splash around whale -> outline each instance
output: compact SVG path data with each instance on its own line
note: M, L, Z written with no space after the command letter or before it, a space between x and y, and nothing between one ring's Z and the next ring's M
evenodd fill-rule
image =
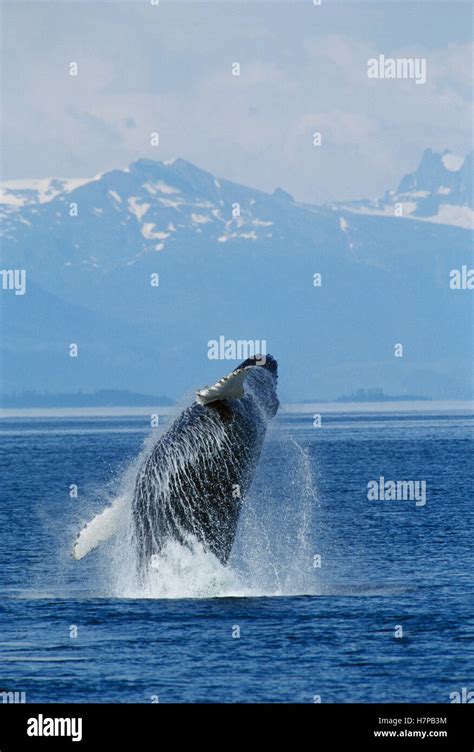
M228 561L235 537L242 504L251 483L260 455L268 423L278 410L277 385L277 361L271 356L248 358L229 374L215 383L196 392L196 400L177 417L144 458L136 476L131 509L132 540L138 570L143 576L168 544L175 542L183 546L199 544L225 565ZM120 499L112 506L107 508L84 527L74 543L73 558L81 559L103 541L115 534L122 519L126 499Z

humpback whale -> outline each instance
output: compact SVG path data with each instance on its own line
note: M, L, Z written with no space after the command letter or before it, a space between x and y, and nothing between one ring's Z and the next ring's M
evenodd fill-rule
M278 410L277 385L277 362L271 355L249 358L215 384L196 391L196 400L179 415L158 440L141 464L136 477L131 510L132 532L139 571L145 572L155 556L159 554L168 541L175 541L185 546L196 540L225 565L228 561L236 533L240 510L252 480L260 455L268 423ZM116 511L111 506L86 526L76 541L73 556L80 559L101 541L112 535L125 501L119 498Z

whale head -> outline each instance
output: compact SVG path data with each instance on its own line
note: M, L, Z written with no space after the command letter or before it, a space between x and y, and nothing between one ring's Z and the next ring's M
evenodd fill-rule
M277 411L279 404L276 394L277 370L277 361L270 355L257 355L246 360L226 376L223 377L211 386L207 385L196 392L196 401L202 405L208 404L219 400L240 399L245 395L244 382L249 378L250 382L266 386L268 394L264 400L269 414L273 416Z

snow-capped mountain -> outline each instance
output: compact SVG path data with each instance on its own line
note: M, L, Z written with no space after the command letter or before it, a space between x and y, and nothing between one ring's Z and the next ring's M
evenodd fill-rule
M220 178L181 159L163 163L142 158L123 170L114 170L87 180L8 181L2 188L2 269L26 269L26 295L16 295L12 289L1 289L3 334L2 345L4 388L61 391L94 388L129 389L178 397L185 389L220 376L236 365L207 360L207 342L219 338L267 340L267 349L283 358L282 383L283 397L291 400L332 397L361 388L379 387L392 394L411 393L441 397L464 397L470 393L472 319L470 291L449 289L450 270L472 265L472 235L461 225L414 220L413 213L400 215L355 204L319 207L298 203L280 187L270 194ZM397 193L384 199L386 206L394 204L394 196L427 192L444 206L471 195L465 160L461 169L428 170L426 153L423 168L403 179ZM394 361L393 348L395 343L404 343L406 358ZM78 343L80 356L74 362L67 355L68 343ZM150 285L151 275L158 275L159 284ZM314 274L322 275L317 286Z
M387 191L383 199L372 201L358 201L346 204L345 208L358 212L400 217L456 226L468 229L474 228L473 183L473 151L464 158L455 155L447 150L441 154L426 149L417 170L404 176L396 190Z
M98 176L91 180L65 180L23 181L5 183L0 195L4 238L17 250L34 235L35 244L51 241L51 231L60 241L54 261L64 267L92 267L107 270L126 265L134 265L141 258L166 250L172 250L177 241L214 243L218 249L228 242L281 241L288 232L306 232L309 224L314 225L315 214L330 222L329 232L337 230L337 220L333 212L327 209L295 204L291 196L279 188L271 195L220 179L182 159L164 163L143 159L133 163L123 171L117 170ZM98 240L104 235L104 242L95 242L91 253L91 236ZM54 262L49 252L49 262Z
M33 205L46 203L61 194L66 194L83 184L91 182L89 178L79 179L47 178L41 179L23 179L3 181L0 186L0 204L3 211L8 212L25 206L29 204Z

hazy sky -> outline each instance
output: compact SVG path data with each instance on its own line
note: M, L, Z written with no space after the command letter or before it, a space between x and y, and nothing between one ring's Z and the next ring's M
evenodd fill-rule
M2 177L89 176L123 166L142 156L163 160L179 156L224 177L269 191L280 185L300 200L312 202L380 195L416 167L424 147L464 154L472 149L472 8L469 2L340 2L325 0L316 8L311 0L282 2L186 2L161 0L156 7L148 0L133 2L20 2L2 2L3 27L2 74L3 82ZM367 60L380 54L390 57L426 58L427 83L419 86L412 80L370 80L367 76ZM322 145L316 148L311 140L315 131L322 132ZM161 145L150 146L150 133L158 131ZM78 62L78 77L69 76L69 63ZM233 62L240 62L241 76L231 76Z

